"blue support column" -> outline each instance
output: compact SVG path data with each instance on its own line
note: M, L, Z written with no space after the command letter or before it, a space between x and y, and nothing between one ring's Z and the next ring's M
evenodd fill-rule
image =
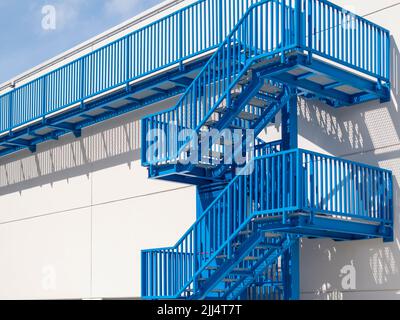
M298 131L297 108L297 94L295 89L290 89L290 97L289 102L285 108L282 108L282 131L283 149L286 150L294 149L298 147Z
M300 241L296 240L290 250L283 255L282 260L282 272L284 287L284 300L298 300L300 297ZM294 149L298 148L298 130L297 99L297 93L295 89L291 89L291 96L287 105L287 107L282 109L282 131L283 149L286 150Z
M215 191L212 185L208 187L196 187L196 220L198 219L215 199L221 191ZM204 246L202 242L207 241L210 236L209 230L202 229L202 234L195 234L195 242L194 249L195 253L201 253ZM195 260L195 273L199 268L199 259L201 259L201 255L196 255ZM195 292L197 288L198 283L195 283Z

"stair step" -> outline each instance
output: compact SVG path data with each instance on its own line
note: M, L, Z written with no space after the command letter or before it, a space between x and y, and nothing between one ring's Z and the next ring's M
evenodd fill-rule
M253 97L249 102L250 105L258 107L263 108L267 107L269 103L268 102L268 101L261 99L257 97Z
M238 116L238 118L249 121L254 121L258 119L259 117L253 113L245 111L242 111Z
M261 87L260 91L270 94L274 94L275 95L283 91L282 90L282 89L267 82L266 81L262 87Z
M253 232L252 230L242 230L244 231L240 231L239 234L241 236L251 235Z
M217 259L227 259L227 255L220 255L215 258Z
M213 293L217 293L218 294L225 293L226 291L222 289L215 289L210 291Z
M282 217L270 216L267 216L263 217L257 217L252 220L255 222L263 223L261 222L263 222L276 220Z
M262 245L255 247L255 249L260 250L264 250L275 249L281 247L278 245L269 244L271 245L266 244L268 245Z
M205 269L205 270L212 271L218 270L218 267L216 266L207 266Z
M236 279L226 278L222 280L224 281L222 282L229 283L233 283L239 281Z
M264 235L264 237L269 238L279 238L282 236L279 234L274 233L266 232Z
M251 269L249 268L237 268L233 269L233 272L236 273L247 273L251 272Z
M279 61L280 57L276 57L272 58L259 60L254 64L251 67L252 70L258 69L258 68L266 66L274 63L278 61Z
M249 257L245 257L244 260L245 261L258 261L259 259L259 257L251 256L247 256Z

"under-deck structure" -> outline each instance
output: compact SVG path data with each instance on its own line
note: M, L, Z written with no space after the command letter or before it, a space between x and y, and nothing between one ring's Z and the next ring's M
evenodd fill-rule
M299 238L329 238L339 241L345 241L381 238L385 241L393 241L393 206L392 173L386 170L298 148L297 107L298 99L319 99L334 108L350 107L369 100L390 101L390 31L324 0L200 0L39 78L0 96L0 157L26 148L35 153L38 144L72 133L78 138L83 128L179 95L178 103L171 108L148 116L142 120L142 164L148 168L149 178L177 182L197 186L197 220L173 247L142 251L142 298L149 299L251 299L253 290L262 290L269 299L299 299ZM272 142L261 138L263 130L281 113L282 139ZM238 165L234 160L242 153L243 143L235 144L235 140L251 142L246 150L248 161Z

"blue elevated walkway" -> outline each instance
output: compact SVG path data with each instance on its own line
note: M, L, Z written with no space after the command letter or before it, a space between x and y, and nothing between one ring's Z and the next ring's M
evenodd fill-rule
M387 242L393 240L393 206L392 175L389 171L300 149L297 145L297 98L322 100L334 108L348 107L371 100L390 101L390 32L325 0L200 0L43 76L0 96L0 157L25 149L35 152L38 144L70 134L80 137L84 128L120 115L180 96L174 107L146 116L142 122L142 162L149 170L150 178L197 185L198 195L197 221L173 247L142 251L142 296L148 299L244 299L252 297L255 288L271 299L297 299L299 289L299 241L300 237L323 238L345 241L380 238ZM279 112L282 116L282 141L267 144L259 136L263 129L274 121ZM247 158L243 163L236 163L237 158L243 157L243 149Z

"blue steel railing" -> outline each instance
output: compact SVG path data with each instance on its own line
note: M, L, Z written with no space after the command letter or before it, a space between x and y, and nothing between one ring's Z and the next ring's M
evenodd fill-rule
M0 134L72 106L81 104L86 100L121 86L127 85L132 81L174 65L218 47L252 4L261 2L256 0L200 0L195 3L171 14L34 80L0 96ZM255 48L263 41L263 50L271 50L279 45L275 41L288 41L294 35L298 46L313 53L343 64L384 81L389 82L390 68L390 40L388 31L358 16L351 14L325 0L275 0L269 7L269 12L253 10L253 21L249 20L248 29L255 30L250 40ZM296 2L295 25L289 25L283 20L290 33L282 32L282 39L275 39L270 45L273 33L263 31L264 39L260 38L259 29L279 30L279 18L281 14L277 8L284 1L288 7L289 3ZM256 23L261 15L265 18L260 25Z
M393 225L392 173L386 170L305 150L298 149L266 155L254 159L244 170L243 175L237 175L174 246L170 248L147 250L142 251L142 296L146 298L176 298L184 296L194 286L194 281L217 256L223 252L229 256L232 254L232 243L241 230L249 224L254 217L266 215L274 216L297 211L318 213L336 218L344 217L371 223Z
M260 139L257 138L255 141L254 150L254 157L256 158L276 153L282 151L282 144L283 144L282 140L275 141L271 142L265 142Z
M168 110L149 115L142 120L142 165L147 165L174 162L180 157L182 151L192 138L184 140L177 134L166 134L163 143L164 147L162 152L153 152L150 148L161 132L169 132L168 127L172 125L179 128L192 129L198 134L203 126L212 116L216 117L215 112L223 103L229 107L231 99L230 93L254 62L262 56L271 56L294 49L299 41L296 37L294 32L298 23L296 13L296 0L285 1L285 7L282 0L270 0L254 4L245 14L219 47L174 107ZM212 119L216 122L220 119ZM271 20L271 24L266 22Z
M316 212L325 214L338 215L349 218L360 219L392 225L393 223L393 197L392 174L390 171L358 163L308 151L301 150L299 160L304 169L300 172L302 183L302 203L299 205L306 211Z
M258 158L252 162L254 169L249 175L237 175L189 229L173 248L168 248L142 251L142 297L156 297L177 298L182 296L193 286L195 278L224 250L231 255L232 243L241 230L251 221L254 213L260 211L276 214L285 210L293 210L297 207L295 197L286 202L281 195L287 194L296 195L296 189L295 184L290 185L283 183L282 169L283 163L288 161L293 164L292 169L296 168L297 151L289 151ZM171 260L166 257L165 253L177 255L184 253L192 258L188 260L184 259ZM262 177L265 184L265 190L261 190L258 183Z
M117 40L5 94L0 96L0 133L7 131L44 117L50 114L83 102L88 99L121 86L128 84L132 81L174 65L181 63L188 59L200 55L217 47L241 17L256 0L200 0Z
M281 54L298 48L353 68L366 74L377 77L381 82L389 82L390 67L390 37L388 31L358 16L349 13L341 8L326 1L318 0L270 0L253 4L211 58L178 102L173 108L145 117L142 122L142 162L144 166L163 164L176 161L191 139L181 141L178 135L166 135L164 152L152 153L147 151L161 131L166 133L170 124L181 128L192 129L198 133L211 117L222 117L215 114L215 110L223 103L230 107L230 92L246 72L253 62L261 58Z
M304 28L300 28L302 43L302 48L332 61L339 63L388 83L390 82L390 32L384 28L375 24L368 20L352 13L339 6L324 0L302 0L304 12L303 16L304 22Z

